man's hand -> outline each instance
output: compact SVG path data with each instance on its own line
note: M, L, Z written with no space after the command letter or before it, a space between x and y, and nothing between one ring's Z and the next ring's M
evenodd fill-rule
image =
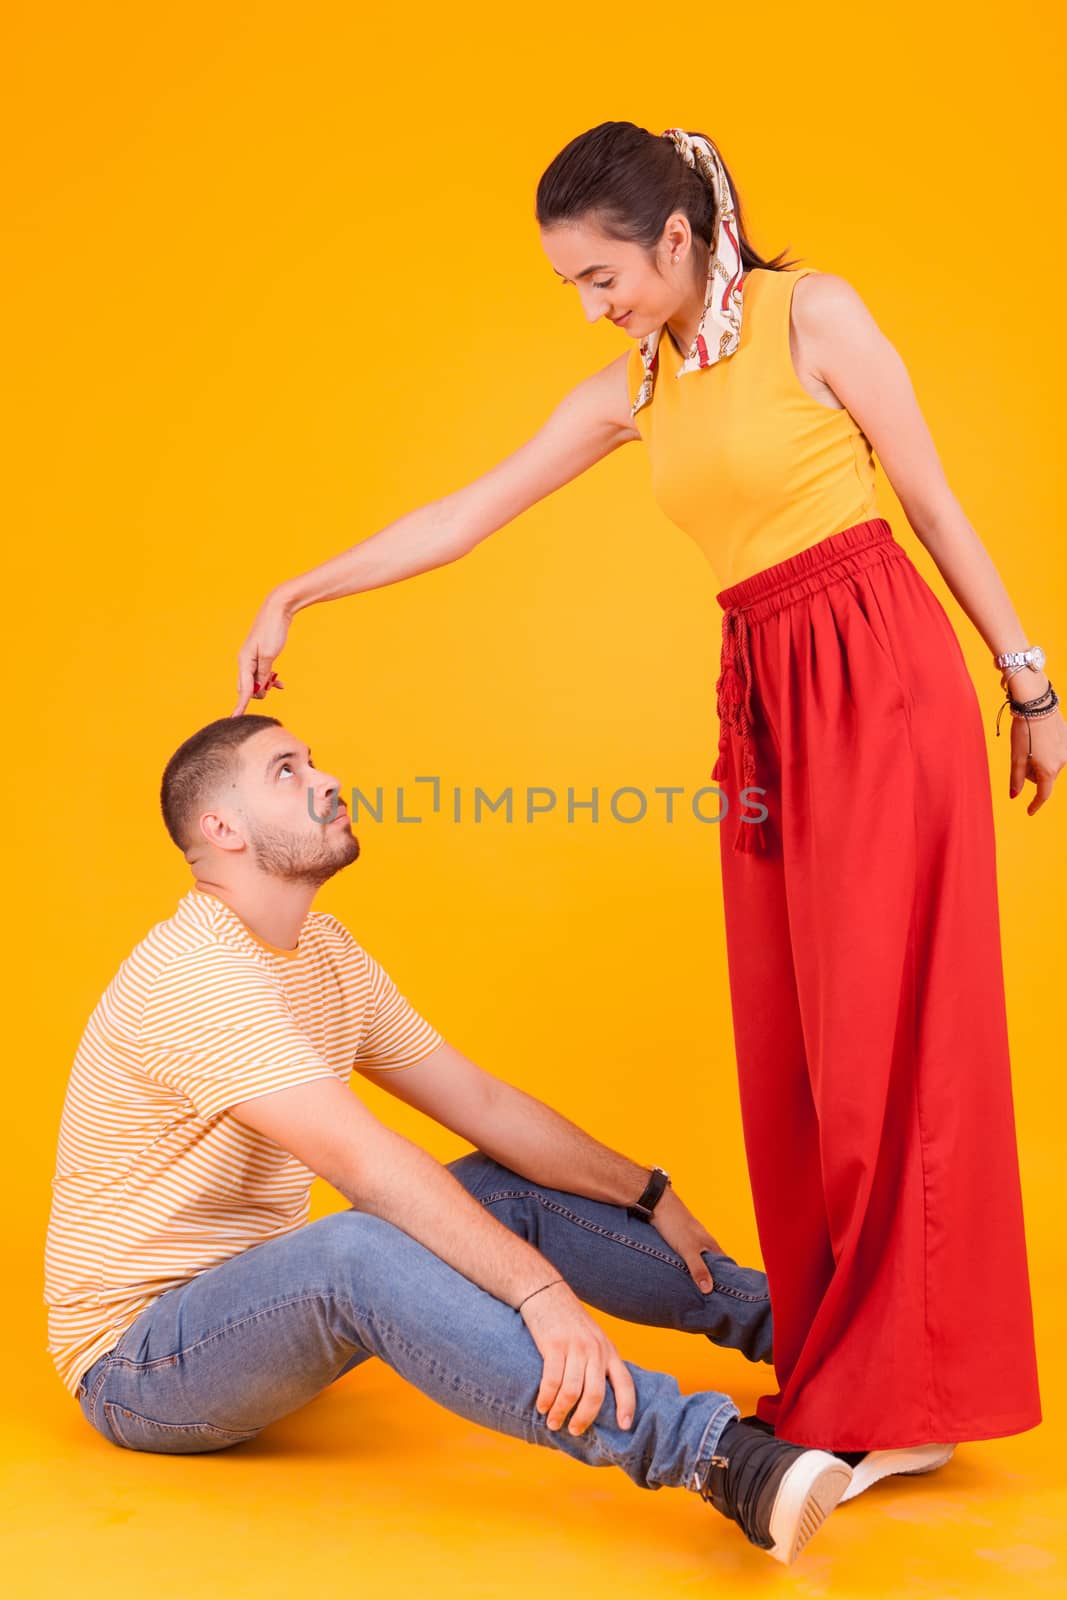
M716 1240L689 1210L672 1188L668 1187L657 1202L651 1220L664 1239L685 1261L692 1277L703 1292L711 1292L714 1288L713 1278L701 1255L704 1250L716 1255L724 1253Z
M590 1316L573 1291L563 1280L553 1283L549 1279L547 1287L529 1297L520 1313L543 1359L543 1374L535 1405L539 1413L547 1412L546 1425L556 1432L578 1401L568 1431L574 1436L581 1435L598 1416L605 1397L607 1380L613 1386L617 1423L625 1430L631 1425L636 1404L636 1394L632 1376L611 1340Z

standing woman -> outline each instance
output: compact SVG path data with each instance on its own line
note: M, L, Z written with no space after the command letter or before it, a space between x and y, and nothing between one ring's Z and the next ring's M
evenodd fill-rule
M297 610L444 566L625 442L643 440L651 457L653 493L667 515L696 540L723 586L718 756L713 770L729 805L719 830L730 983L745 1143L773 1313L777 1393L759 1400L757 1419L792 1443L865 1454L868 1479L945 1462L955 1443L1029 1430L1040 1415L1006 1027L989 773L981 710L947 613L876 509L873 448L913 527L991 653L1011 714L1011 793L1034 781L1029 816L1044 804L1067 757L1067 730L1054 692L989 557L947 484L902 361L851 286L837 275L765 261L748 244L729 172L707 136L612 121L573 139L540 178L536 212L546 257L591 320L607 315L636 341L630 350L573 388L534 437L476 481L416 510L267 597L240 652L238 714L278 682L273 667Z

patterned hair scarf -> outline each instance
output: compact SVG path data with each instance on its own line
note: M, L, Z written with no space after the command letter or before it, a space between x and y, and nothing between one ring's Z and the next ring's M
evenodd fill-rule
M694 341L676 376L705 368L732 354L739 346L742 317L742 265L733 197L720 157L710 141L677 128L668 128L660 137L670 138L686 163L697 171L711 190L716 202L716 221L710 252L703 310ZM638 345L644 369L643 380L631 409L631 417L651 400L659 363L658 346L663 330L663 326L642 338Z

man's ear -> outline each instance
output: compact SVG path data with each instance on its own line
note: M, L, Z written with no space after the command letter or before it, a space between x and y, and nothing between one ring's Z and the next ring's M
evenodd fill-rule
M247 842L240 830L236 819L227 814L225 810L210 810L201 814L198 820L198 829L204 840L216 849L235 851L245 848Z

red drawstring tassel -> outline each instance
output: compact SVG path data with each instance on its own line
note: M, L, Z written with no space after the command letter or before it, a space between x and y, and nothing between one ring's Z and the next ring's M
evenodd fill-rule
M770 820L769 815L760 820L743 821L739 816L733 847L735 851L767 855L769 848L766 835ZM755 787L756 779L754 753L749 736L745 743L743 758L743 788ZM746 807L760 808L763 797L758 794L745 803Z
M752 679L748 635L743 610L726 608L723 619L722 667L717 684L717 710L720 721L719 752L711 776L716 783L724 780L728 771L729 727L734 727L742 741L742 788L756 787L755 758L752 735L751 695ZM769 818L759 821L744 821L738 816L733 847L740 852L766 854L770 846L765 836ZM735 650L733 634L736 629L740 650ZM740 658L742 674L738 674L735 661ZM739 795L736 802L740 808L742 803Z
M724 780L728 771L729 725L736 724L743 698L742 691L729 649L729 645L725 644L722 668L717 685L717 713L720 721L719 752L711 777L718 782Z

